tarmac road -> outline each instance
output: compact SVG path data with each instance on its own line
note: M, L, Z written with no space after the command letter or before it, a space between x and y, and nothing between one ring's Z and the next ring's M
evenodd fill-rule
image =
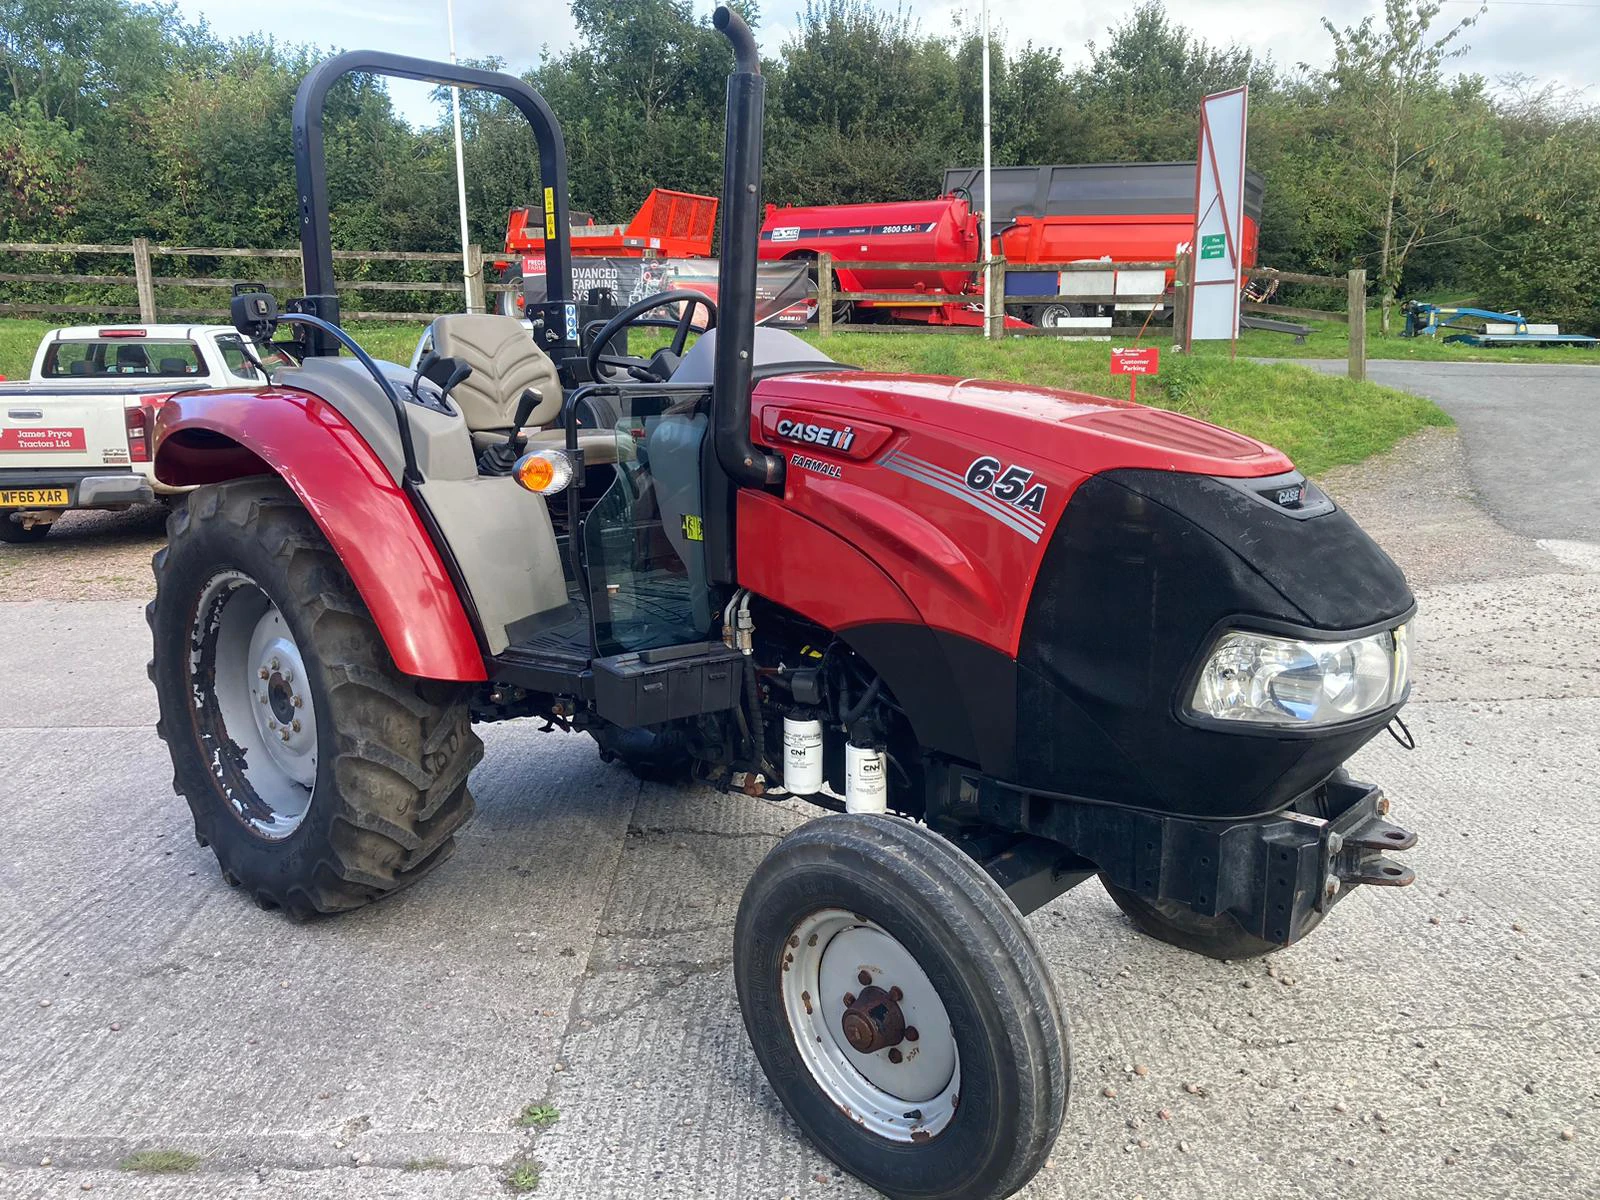
M210 853L196 846L153 725L141 597L0 603L0 1169L0 1197L261 1197L501 1197L513 1162L542 1163L541 1200L625 1197L865 1197L796 1132L760 1076L738 1017L729 964L732 919L744 878L801 812L763 802L655 787L599 763L590 742L519 725L486 727L488 755L473 779L480 810L454 859L417 887L355 915L299 926L255 908L221 882ZM1425 621L1409 755L1382 737L1355 764L1394 796L1395 819L1420 831L1412 889L1357 889L1309 939L1265 960L1230 965L1196 958L1137 936L1095 884L1084 885L1031 918L1070 1014L1076 1090L1049 1166L1023 1195L1042 1198L1600 1197L1600 745L1600 548L1508 533L1473 502L1460 438L1431 430L1388 457L1326 481L1409 571ZM195 1174L157 1177L118 1172L121 1158L152 1147L201 1155ZM560 1119L541 1131L514 1124L532 1102L554 1105Z
M1488 511L1512 531L1536 538L1600 540L1600 352L1551 350L1552 364L1369 361L1369 380L1433 399L1456 420L1463 436L1472 481ZM1305 364L1330 373L1344 374L1347 363L1317 361ZM1590 364L1558 361L1583 354Z

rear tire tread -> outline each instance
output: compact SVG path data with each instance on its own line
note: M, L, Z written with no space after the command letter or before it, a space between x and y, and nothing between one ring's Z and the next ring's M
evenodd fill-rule
M225 524L231 538L252 539L280 562L310 642L303 651L321 664L330 684L321 702L338 714L330 776L335 781L338 806L327 828L327 850L309 879L254 885L253 896L298 918L356 908L409 884L450 857L454 835L475 811L466 779L484 752L468 718L464 686L417 679L399 673L354 585L308 513L277 479L253 478L202 488L168 519L169 546L202 533L208 525ZM214 822L231 819L218 802L215 785L191 747L175 744L172 735L185 736L191 724L187 713L164 713L157 730L174 750L174 789L187 800L195 819L197 839L212 846L227 881L238 884L238 867L229 860L230 838L216 836ZM158 594L146 611L153 630L170 569L167 547L152 559Z

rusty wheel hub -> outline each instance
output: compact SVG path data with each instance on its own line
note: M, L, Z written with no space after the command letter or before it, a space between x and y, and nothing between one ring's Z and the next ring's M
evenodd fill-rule
M850 1045L859 1053L868 1054L899 1045L905 1038L906 1022L897 996L876 986L867 986L847 1007L841 1019L841 1029Z

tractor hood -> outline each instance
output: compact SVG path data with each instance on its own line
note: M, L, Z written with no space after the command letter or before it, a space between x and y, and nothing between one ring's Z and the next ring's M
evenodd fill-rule
M755 392L752 419L754 437L768 446L801 439L775 437L778 419L770 408L795 409L789 426L803 414L814 414L823 428L842 428L837 422L862 422L889 430L889 436L928 431L968 446L1007 451L1085 475L1117 468L1142 468L1237 478L1272 476L1292 471L1292 463L1282 453L1258 441L1181 414L1089 394L994 381L862 372L785 374L762 382Z

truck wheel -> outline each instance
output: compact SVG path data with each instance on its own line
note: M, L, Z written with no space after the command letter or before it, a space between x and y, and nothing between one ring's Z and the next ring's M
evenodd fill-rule
M1256 957L1285 948L1281 944L1269 941L1244 930L1235 917L1227 913L1211 916L1195 913L1185 905L1170 901L1150 902L1132 892L1112 884L1102 874L1101 882L1112 899L1140 931L1147 935L1186 950L1217 959L1230 960ZM1302 936L1321 921L1320 913L1303 929Z
M44 540L52 526L47 523L37 523L25 527L8 512L0 511L0 542L15 544L29 544Z
M905 820L876 815L837 815L815 819L783 839L762 861L744 894L737 917L734 970L745 1027L769 1082L795 1121L832 1161L892 1198L924 1200L999 1198L1013 1194L1039 1170L1059 1131L1070 1086L1067 1036L1051 978L1020 914L996 884L947 840Z
M255 478L201 488L169 517L169 543L152 560L158 592L146 611L155 643L150 672L160 707L159 731L174 763L174 787L192 809L197 840L213 849L227 883L244 888L263 908L280 908L296 919L356 908L412 882L453 853L455 833L474 811L466 777L483 752L471 728L463 685L414 679L399 673L348 575L310 516L280 480Z
M1061 327L1065 320L1069 318L1094 315L1089 306L1057 302L1036 307L1032 314L1032 323L1038 328L1054 328Z

